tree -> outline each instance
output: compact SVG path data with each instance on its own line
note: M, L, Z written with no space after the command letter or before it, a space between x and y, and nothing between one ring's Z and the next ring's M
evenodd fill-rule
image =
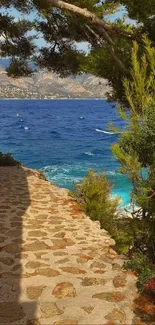
M1 38L0 47L0 52L2 57L11 56L11 62L10 66L7 70L8 74L17 77L22 75L27 76L33 72L28 60L33 60L38 67L54 71L63 77L70 74L76 74L84 72L88 72L108 79L114 90L112 99L123 99L122 85L122 81L124 77L129 75L130 58L132 45L132 40L136 40L142 44L141 34L145 31L139 26L127 25L123 19L111 23L106 20L107 15L109 17L114 13L118 11L121 1L75 0L66 1L56 0L31 0L24 2L20 0L1 0L2 11L0 15L0 34ZM12 8L17 9L21 14L25 14L25 19L15 20L13 15L7 13ZM79 42L87 42L89 45L89 54L84 52L79 51L76 45ZM35 39L41 35L46 44L40 48L36 44ZM31 11L34 13L33 19L27 18Z
M149 38L153 41L155 41L155 32L154 34L155 28L155 4L154 0L139 0L141 1L133 0L120 0L119 2L126 8L129 18L132 19L136 20L139 24L141 24L142 31L147 34ZM118 2L119 1L113 0L107 0L106 2L109 4L114 4Z
M127 128L123 131L121 133L118 143L112 146L112 150L120 164L120 172L127 175L131 182L132 182L133 188L131 195L132 201L135 207L132 214L133 218L127 222L128 226L127 229L129 241L133 251L143 253L153 263L155 263L155 235L154 231L155 227L155 177L154 173L155 167L155 88L154 80L155 76L155 49L151 47L151 43L146 39L144 39L146 53L141 58L141 60L138 59L139 49L137 43L135 43L132 51L132 59L131 80L125 79L124 84L126 98L128 102L128 106L130 109L129 115L123 108L119 108L120 114L127 122Z

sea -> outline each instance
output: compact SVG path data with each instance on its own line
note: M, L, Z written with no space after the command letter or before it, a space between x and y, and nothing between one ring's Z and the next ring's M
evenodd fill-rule
M120 207L129 206L130 202L130 198L131 184L125 175L120 174L119 169L119 165L112 153L110 148L113 143L116 143L118 136L109 130L108 123L111 122L117 127L123 129L125 126L118 114L115 103L110 103L105 100L99 100L92 100L0 100L0 151L5 153L9 152L18 160L26 166L40 170L44 172L48 180L58 185L63 188L73 189L73 181L80 183L83 177L88 174L89 169L93 169L97 172L105 171L109 180L114 186L111 191L111 195L115 197L119 196L121 199Z

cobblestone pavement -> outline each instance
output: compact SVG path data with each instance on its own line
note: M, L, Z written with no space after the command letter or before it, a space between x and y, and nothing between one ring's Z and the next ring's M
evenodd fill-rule
M40 178L38 172L23 168L11 167L0 167L0 295L0 324L25 324L29 325L50 324L60 325L107 324L134 324L133 302L136 295L136 277L122 269L123 261L110 246L115 244L106 231L100 229L98 222L93 222L81 212L75 202L68 197L67 191L59 188Z

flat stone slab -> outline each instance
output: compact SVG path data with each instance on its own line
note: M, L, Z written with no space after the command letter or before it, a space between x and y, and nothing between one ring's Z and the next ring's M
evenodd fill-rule
M25 168L9 167L0 167L0 324L45 325L53 324L58 325L104 325L117 325L121 324L134 325L134 320L138 317L134 313L133 303L137 293L135 276L123 270L123 260L112 248L114 242L105 230L101 230L98 222L93 222L81 211L77 205L68 195L68 191L60 188L44 180L39 172Z

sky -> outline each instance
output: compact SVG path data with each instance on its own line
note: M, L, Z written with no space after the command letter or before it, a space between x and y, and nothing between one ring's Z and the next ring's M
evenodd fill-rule
M107 17L108 20L113 21L119 18L122 18L126 13L125 9L121 6L119 11L113 15L112 15L109 17ZM15 17L15 19L23 18L27 18L27 16L27 15L22 15L22 17L21 18L21 12L20 14L17 10L13 9L12 9L8 11L11 15ZM78 43L77 48L78 46L78 49L83 51L88 52L88 44L85 42L80 42L82 43ZM39 47L46 46L46 44L42 37L41 38L41 34L39 38L39 39L36 40L36 43ZM28 17L31 20L33 20L35 16L35 12L32 12L32 13L28 15Z

